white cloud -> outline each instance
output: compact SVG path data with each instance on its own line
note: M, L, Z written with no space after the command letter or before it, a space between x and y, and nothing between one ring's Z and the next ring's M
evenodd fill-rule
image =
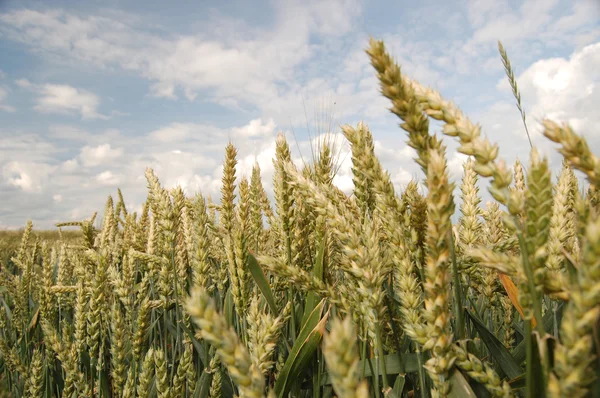
M110 144L103 144L94 147L84 146L81 150L79 157L84 167L93 167L113 162L118 159L122 156L124 152L123 148L112 148Z
M274 170L273 160L275 157L275 141L274 139L265 146L263 146L261 150L256 153L241 154L237 168L239 171L239 175L243 176L250 177L255 163L258 163L261 170L261 174L263 177L263 185L270 186Z
M398 193L402 192L409 183L414 180L418 180L414 175L410 174L407 170L401 168L390 173L392 182L396 188Z
M54 167L43 163L11 161L3 166L3 176L6 183L11 186L17 187L28 193L34 193L41 192L44 184L48 176L54 169Z
M463 165L469 157L458 152L454 152L448 156L447 154L447 165L448 173L450 180L454 182L459 185L462 178L463 172Z
M467 46L480 45L486 43L493 45L499 39L505 43L518 44L530 39L542 40L549 45L574 44L582 37L597 29L597 19L600 12L600 5L594 0L584 0L576 2L572 2L561 0L525 0L518 6L505 0L484 0L471 2L469 6L469 19L475 29L473 37ZM559 11L561 15L557 17Z
M198 153L192 150L183 151L179 150L175 151L157 152L153 153L151 165L155 167L160 168L163 172L163 177L169 185L175 184L175 180L179 179L184 175L186 175L185 179L189 179L200 170L211 170L220 163L218 157L222 156L222 153L217 154L205 153Z
M203 99L237 110L259 109L264 120L271 118L280 125L289 122L296 127L305 121L302 101L326 94L331 96L340 118L382 119L386 114L387 101L378 93L376 80L364 51L367 41L366 32L352 33L361 13L361 8L357 1L334 0L309 2L289 1L275 3L274 21L271 28L253 27L242 21L219 14L203 25L193 34L166 35L158 33L138 18L117 19L113 14L83 16L62 11L17 10L0 16L0 31L8 37L26 44L54 60L84 63L95 67L118 68L136 72L150 81L150 95L174 99L183 96L192 101L201 90ZM454 72L462 74L499 72L501 68L495 47L497 39L502 38L512 53L535 54L531 46L523 47L526 40L538 40L540 33L549 44L557 40L563 44L592 33L587 27L595 9L594 0L585 0L573 6L564 2L527 0L521 7L514 7L506 1L485 1L468 2L463 16L457 11L436 13L431 24L442 23L447 27L471 24L474 31L472 39L430 41L415 35L417 28L399 27L397 33L383 35L388 47L410 76L439 89L458 83ZM562 16L556 14L562 6L565 10ZM532 20L531 24L517 23L522 20ZM563 21L558 29L554 23L559 20ZM170 134L165 131L157 131L157 135ZM316 36L320 39L315 44L312 38ZM424 10L408 10L416 14Z
M600 61L600 41L573 52L568 58L554 58L540 59L516 77L521 94L523 106L526 113L529 130L533 143L541 152L549 156L554 167L560 167L561 156L554 150L554 145L542 135L541 119L548 118L561 122L569 122L576 132L585 136L593 151L600 151L600 138L596 127L600 122L600 115L595 111L600 100L600 77L594 72ZM473 120L481 123L484 131L493 142L498 142L501 150L500 156L510 163L518 157L526 160L529 155L529 145L520 115L505 76L495 85L505 99L498 101L494 101L482 111L473 115Z
M67 173L71 173L75 171L79 168L79 164L76 158L64 161L61 165L61 170Z
M257 106L278 96L277 83L290 81L296 68L311 56L311 35L319 34L323 40L330 36L334 39L351 30L353 21L361 11L356 0L335 0L330 2L312 1L288 1L275 3L275 24L271 30L250 27L235 20L225 20L221 25L195 35L159 36L137 21L122 22L112 17L95 16L83 17L63 11L50 11L18 10L0 15L0 32L12 39L26 44L54 59L63 60L77 60L96 67L116 67L137 72L152 82L151 91L153 95L169 98L178 96L177 90L182 89L188 99L194 99L199 90L210 90L213 101L219 103L240 102ZM215 30L222 35L219 41L213 38ZM234 32L236 40L228 39Z
M578 131L596 139L600 138L597 127L600 123L600 116L597 111L600 100L600 76L597 72L600 61L600 41L573 53L569 59L557 58L543 59L530 66L519 78L519 85L522 91L534 100L529 112L535 118L549 117L556 120L569 122ZM538 123L535 130L539 130Z
M44 135L37 134L33 134L26 130L16 129L5 129L0 126L0 164L12 161L42 163L52 163L55 158L61 150L56 144L48 141Z
M7 180L9 184L20 188L27 192L35 191L33 184L32 177L28 173L24 172L20 169L19 165L15 163L9 163L4 169L4 175Z
M211 125L206 124L184 123L175 122L164 126L150 132L147 141L154 150L161 153L168 150L172 151L176 150L185 152L189 152L189 148L196 148L202 152L221 155L226 143L231 140L236 146L243 147L244 151L256 154L261 151L265 144L274 140L275 124L273 120L264 121L260 118L249 121L246 125L232 127L228 129L224 129Z
M597 22L600 15L600 3L595 0L570 1L566 0L526 0L519 2L504 0L472 0L464 3L465 8L461 14L465 17L460 20L463 34L452 38L448 29L449 38L435 41L427 40L423 41L426 46L425 54L433 52L435 57L432 63L418 66L436 65L442 70L454 71L444 78L444 82L449 85L460 82L456 75L476 77L480 75L488 75L501 72L502 68L497 49L497 40L501 41L507 49L513 65L529 64L538 59L554 54L580 49L600 39L600 28ZM446 19L442 16L438 23L444 23Z
M92 92L83 89L79 89L66 84L34 84L25 79L21 79L16 81L17 86L31 90L38 95L34 109L41 113L79 114L83 120L94 119L109 119L106 115L98 113L98 108L100 104L100 98Z
M44 84L39 92L41 97L37 99L37 104L34 108L40 112L45 113L79 113L83 119L107 119L107 116L98 113L97 110L100 102L99 97L89 91L75 88L68 85L48 84Z
M93 138L93 136L84 130L77 127L66 125L52 125L48 127L49 134L53 139L62 140L67 140L71 142L80 141L85 141L87 142Z
M118 185L121 181L121 177L113 174L110 170L107 170L100 173L96 176L96 182L97 180L100 184L107 185Z
M250 121L247 125L240 128L236 127L232 128L232 133L236 135L242 135L248 137L269 137L273 135L275 127L275 122L271 118L264 125L262 119L255 119Z
M347 174L336 174L332 182L342 191L346 194L349 195L352 193L354 188L352 176Z
M168 143L169 142L180 142L189 139L204 139L209 136L212 137L221 132L213 126L190 123L179 123L175 122L151 132L149 135L152 140Z

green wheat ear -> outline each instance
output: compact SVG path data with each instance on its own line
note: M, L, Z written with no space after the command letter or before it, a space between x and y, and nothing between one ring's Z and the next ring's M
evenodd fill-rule
M522 107L521 97L511 64L505 49L501 42L498 40L498 47L508 80L517 103L517 106L520 112L524 126L531 148L533 148L531 139L526 122L526 116L525 112Z

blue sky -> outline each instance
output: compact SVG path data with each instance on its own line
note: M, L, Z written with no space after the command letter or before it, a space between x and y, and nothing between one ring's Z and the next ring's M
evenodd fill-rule
M138 211L146 195L145 167L153 167L164 186L182 185L189 194L201 191L217 200L224 145L230 140L239 148L239 175L249 175L253 163L258 160L268 189L273 173L274 138L279 131L286 133L297 161L310 156L311 139L328 130L322 119L333 118L333 134L340 133L335 125L365 121L374 133L377 153L399 188L420 175L397 119L388 113L389 103L380 96L376 79L365 52L369 36L384 40L408 76L440 90L446 98L454 100L501 148L501 157L508 162L529 157L527 141L497 51L497 40L503 41L515 69L534 142L548 155L555 170L561 159L540 134L538 121L545 116L571 123L599 151L600 97L600 4L595 0L565 1L556 0L404 1L211 1L0 1L0 228L19 228L31 219L39 229L51 227L55 222L88 218L120 187L130 208ZM347 192L352 191L348 145L336 135L342 166L335 182ZM458 183L464 158L456 154L454 142L447 140L450 173Z

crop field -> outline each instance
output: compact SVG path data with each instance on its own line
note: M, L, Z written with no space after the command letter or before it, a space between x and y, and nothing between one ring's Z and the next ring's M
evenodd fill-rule
M21 232L0 232L0 396L5 397L381 397L600 397L600 217L600 161L571 126L544 119L543 132L565 159L558 175L552 175L546 158L532 148L528 161L508 166L499 155L499 148L452 102L404 74L382 42L371 39L367 52L382 91L401 124L397 135L415 149L424 188L415 180L399 193L375 154L373 134L365 123L341 126L351 151L354 191L349 197L332 183L335 169L332 148L324 141L310 163L298 168L291 160L290 147L283 134L277 136L273 200L269 199L257 164L249 180L236 175L237 151L231 143L225 148L220 199L213 201L199 193L189 198L181 188L165 189L152 169L146 169L148 195L140 215L128 210L120 190L108 199L101 217L57 224L54 232L37 232L30 222ZM449 181L445 142L454 140L469 158L458 186ZM508 56L500 44L500 54L525 124L526 120ZM493 200L483 205L477 183L486 180ZM430 132L431 120L444 126L441 133ZM585 190L574 171L587 178Z

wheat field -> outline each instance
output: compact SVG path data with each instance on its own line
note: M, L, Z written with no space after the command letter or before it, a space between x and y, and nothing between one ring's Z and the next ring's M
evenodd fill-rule
M236 148L230 143L225 149L220 199L186 195L181 188L165 189L151 168L146 170L148 195L140 215L127 210L121 191L107 200L101 224L93 218L57 224L56 236L38 234L30 222L22 233L2 235L0 274L0 392L5 397L449 397L600 397L598 352L600 348L600 228L599 207L600 161L590 150L584 138L567 125L544 119L543 132L565 158L559 174L553 177L547 159L532 148L528 163L509 166L499 156L499 149L454 103L405 75L381 42L372 39L366 53L410 147L415 148L426 190L415 181L399 193L375 154L373 134L365 123L341 126L351 149L354 190L349 197L333 184L334 162L331 146L324 142L312 162L299 168L292 162L289 144L282 133L277 136L273 202L266 193L257 164L249 180L236 176ZM444 140L456 140L460 152L469 156L459 187L449 181ZM500 44L499 50L526 129L527 123L508 56ZM493 201L483 204L477 183L487 179ZM431 133L429 121L439 121L443 127L441 135ZM582 172L590 186L584 192L574 172Z

